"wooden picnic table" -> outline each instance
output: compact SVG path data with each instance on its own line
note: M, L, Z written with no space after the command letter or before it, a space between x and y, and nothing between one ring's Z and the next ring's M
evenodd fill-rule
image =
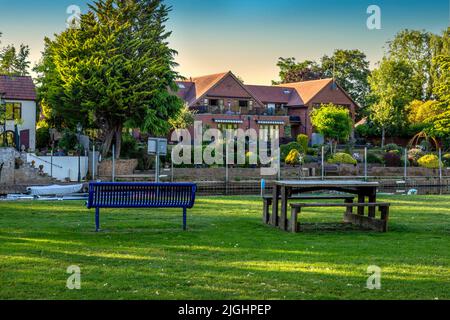
M370 182L343 180L345 181L333 180L318 181L310 180L293 180L291 181L288 180L284 181L276 181L273 189L272 212L269 223L274 226L278 226L285 231L288 227L287 222L288 200L292 194L299 194L320 191L338 191L357 195L358 203L367 203L366 198L369 203L376 203L377 191L379 184L378 182ZM376 208L374 207L368 207L369 215L374 215ZM364 214L364 207L362 206L357 208L359 216ZM279 204L281 201L281 207L279 211ZM280 210L280 216L277 214Z

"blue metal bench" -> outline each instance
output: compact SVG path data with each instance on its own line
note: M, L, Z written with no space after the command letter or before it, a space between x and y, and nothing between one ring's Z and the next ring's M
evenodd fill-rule
M89 190L89 196L87 204L88 209L96 208L95 220L97 233L100 229L100 208L183 208L183 230L187 230L187 209L193 208L195 202L195 198L197 187L195 184L187 183L90 183Z

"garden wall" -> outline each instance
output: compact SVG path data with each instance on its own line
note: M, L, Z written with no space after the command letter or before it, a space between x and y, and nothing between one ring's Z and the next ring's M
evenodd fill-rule
M133 175L135 170L138 165L138 159L126 159L124 160L115 160L115 172L116 176L125 175ZM113 160L103 160L98 166L98 171L97 175L101 177L112 177L112 172Z

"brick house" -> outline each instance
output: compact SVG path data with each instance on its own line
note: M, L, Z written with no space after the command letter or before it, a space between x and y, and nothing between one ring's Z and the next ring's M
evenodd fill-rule
M31 77L27 76L10 76L0 75L0 99L3 99L6 106L6 114L1 115L0 124L0 131L3 135L5 128L8 145L17 147L19 150L23 147L29 151L34 151L36 144L36 114L37 106L36 101L37 99L35 86ZM16 128L18 133L20 146L16 146L16 141L15 136ZM6 115L6 124L4 123Z
M354 121L355 119L355 111L358 106L344 90L332 79L326 79L273 86L248 85L243 84L231 71L229 72L192 78L187 81L178 81L178 96L183 99L189 108L196 111L196 121L202 121L207 127L222 129L229 128L236 129L240 128L246 130L253 127L258 133L261 128L272 130L281 138L290 138L302 133L311 136L313 132L310 117L310 113L314 108L326 103L331 103L348 107Z

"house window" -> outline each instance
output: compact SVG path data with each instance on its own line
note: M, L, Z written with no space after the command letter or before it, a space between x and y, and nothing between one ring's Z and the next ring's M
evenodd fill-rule
M209 102L210 106L219 106L218 100L216 99L210 99Z
M21 120L22 118L22 107L21 103L6 103L6 119L9 120Z
M245 100L239 100L239 107L247 108L249 105L249 101Z

